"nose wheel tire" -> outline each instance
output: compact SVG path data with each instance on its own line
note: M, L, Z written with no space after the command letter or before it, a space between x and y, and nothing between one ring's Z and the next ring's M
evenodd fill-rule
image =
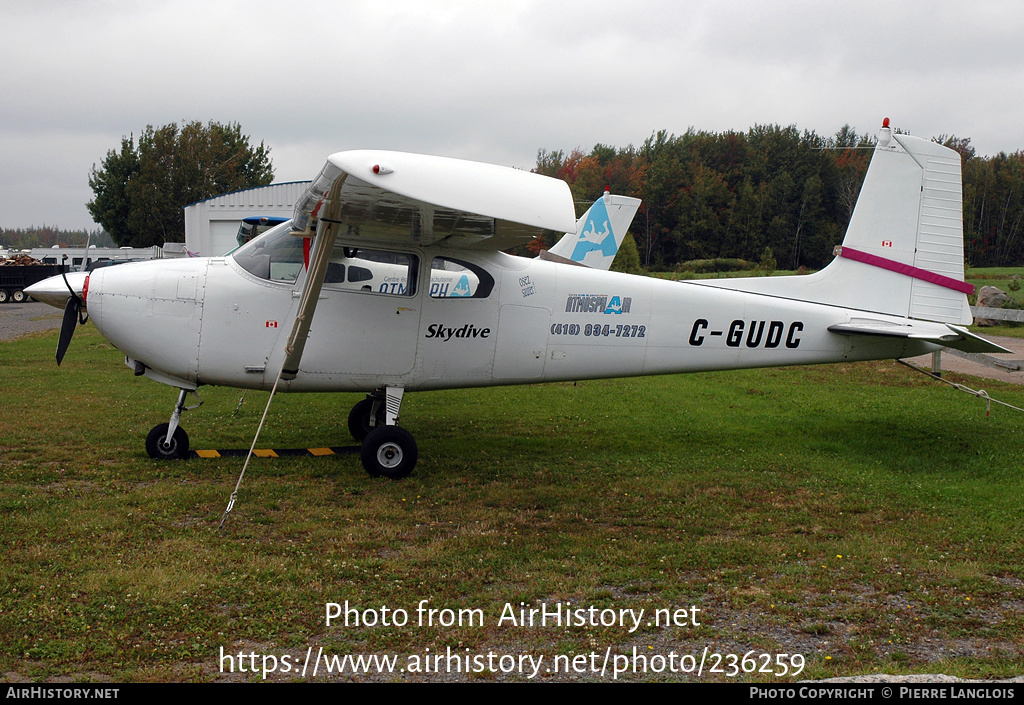
M395 480L400 479L410 474L416 463L418 456L418 448L413 436L403 428L396 426L380 426L370 431L362 443L361 460L368 473L373 476L382 476Z
M146 450L151 458L162 460L173 460L186 458L189 448L189 439L187 433L179 426L169 440L167 436L169 423L163 423L154 427L149 433L146 440Z

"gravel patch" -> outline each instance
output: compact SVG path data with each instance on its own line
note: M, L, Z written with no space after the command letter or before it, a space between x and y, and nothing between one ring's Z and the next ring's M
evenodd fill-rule
M19 304L8 302L0 305L0 341L7 341L16 339L28 334L51 330L59 330L62 322L63 315L60 310L43 303L33 301Z
M1004 369L990 367L948 353L941 355L941 371L959 373L989 379L993 379L1018 384L1024 384L1024 371L1008 371ZM1017 360L1024 359L1024 338L1015 338L1000 336L990 336L980 333L982 337L1003 347L1014 351L1013 355L1001 354L991 356L996 359L1010 359ZM931 371L932 355L927 355L906 360L920 368Z

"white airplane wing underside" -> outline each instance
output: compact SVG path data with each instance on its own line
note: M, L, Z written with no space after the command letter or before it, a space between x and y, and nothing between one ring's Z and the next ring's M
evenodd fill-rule
M525 171L475 162L447 158L388 151L359 150L331 154L324 168L295 207L294 228L304 230L312 220L325 219L340 224L339 239L353 244L438 245L462 249L504 249L528 241L545 229L565 232L575 228L575 213L571 194L565 182ZM336 187L330 199L324 198Z

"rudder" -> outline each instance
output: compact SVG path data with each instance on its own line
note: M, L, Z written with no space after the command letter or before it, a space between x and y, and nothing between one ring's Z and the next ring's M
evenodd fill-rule
M893 134L885 121L842 245L836 248L836 258L822 270L811 275L746 279L708 280L706 285L836 306L863 311L964 326L973 321L967 296L974 288L964 282L961 167L958 153L941 145L912 136Z
M882 130L852 218L837 258L821 275L832 269L847 270L859 280L855 287L862 296L873 290L871 310L918 319L968 325L972 319L966 295L974 288L964 282L961 161L959 153L930 141L905 135L893 134L887 125ZM865 300L855 307L865 309Z

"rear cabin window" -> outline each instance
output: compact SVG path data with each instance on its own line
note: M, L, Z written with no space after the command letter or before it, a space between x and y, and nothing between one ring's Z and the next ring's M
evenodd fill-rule
M494 287L494 279L487 271L477 265L460 260L444 257L435 257L431 264L430 284L429 293L432 298L487 298Z

